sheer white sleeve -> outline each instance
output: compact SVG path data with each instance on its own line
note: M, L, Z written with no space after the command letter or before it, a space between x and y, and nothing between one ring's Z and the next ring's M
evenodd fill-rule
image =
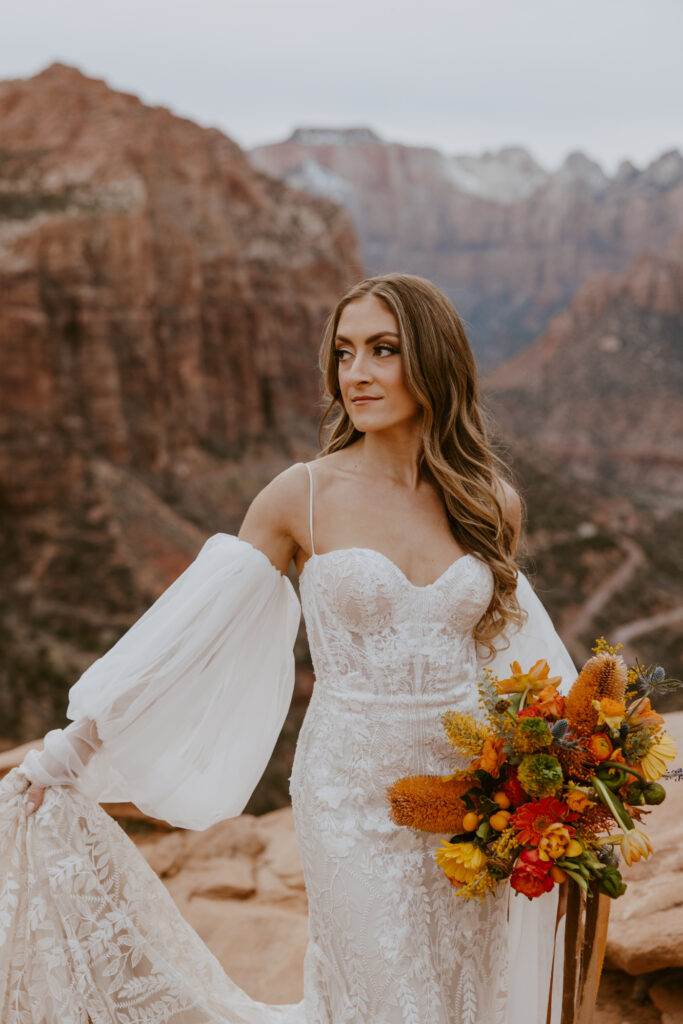
M208 539L194 561L105 655L94 662L70 690L67 717L74 720L68 728L47 733L44 752L30 752L22 766L29 779L43 785L69 783L97 801L131 801L146 813L182 827L204 829L218 821L241 813L267 764L288 710L294 685L293 646L300 619L300 605L290 581L275 568L264 553L233 535L217 534Z
M546 610L525 574L518 570L517 596L521 609L528 614L521 628L512 624L495 639L496 653L490 660L481 659L480 665L489 669L501 679L509 677L511 662L516 660L525 672L542 657L548 660L551 676L559 674L563 678L558 690L565 695L577 677L578 672L568 651L556 630Z

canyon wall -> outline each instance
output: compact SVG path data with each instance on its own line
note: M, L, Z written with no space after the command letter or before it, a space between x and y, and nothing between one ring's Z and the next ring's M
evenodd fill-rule
M363 274L349 214L327 198L310 198L257 171L237 145L218 131L204 128L58 64L32 78L0 83L0 439L0 558L4 567L0 601L0 743L36 735L62 719L68 686L188 564L209 532L235 531L250 499L267 480L286 465L315 451L320 391L317 353L324 320L341 294Z
M625 160L612 178L605 174L598 164L581 152L572 152L555 172L547 172L523 147L515 146L479 155L449 155L435 149L386 142L369 129L297 129L288 140L252 149L249 154L256 166L313 195L327 195L346 206L353 216L368 274L401 270L426 276L445 290L465 320L480 366L491 367L542 332L550 317L565 307L580 284L601 271L620 272L644 249L658 251L683 225L683 157L676 149L665 153L641 170Z

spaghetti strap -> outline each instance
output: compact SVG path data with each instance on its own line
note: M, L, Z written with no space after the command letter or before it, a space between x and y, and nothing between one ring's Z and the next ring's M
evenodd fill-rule
M311 554L316 555L314 544L313 533L313 476L311 467L309 463L305 463L309 476L309 528L311 548Z

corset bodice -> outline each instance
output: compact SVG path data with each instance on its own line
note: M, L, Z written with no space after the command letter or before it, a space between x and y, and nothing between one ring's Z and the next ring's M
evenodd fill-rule
M476 699L476 653L472 630L489 604L493 586L490 568L474 554L457 558L434 583L421 587L410 582L396 564L378 551L367 548L345 548L311 556L300 577L301 598L317 685L325 690L338 689L345 694L393 702L402 700L439 703L457 698L461 708L465 697Z

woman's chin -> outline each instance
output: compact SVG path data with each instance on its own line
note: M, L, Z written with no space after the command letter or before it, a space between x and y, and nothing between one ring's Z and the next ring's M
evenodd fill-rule
M386 429L390 425L386 423L383 417L378 416L362 412L359 413L354 410L354 414L350 417L355 429L363 433Z

